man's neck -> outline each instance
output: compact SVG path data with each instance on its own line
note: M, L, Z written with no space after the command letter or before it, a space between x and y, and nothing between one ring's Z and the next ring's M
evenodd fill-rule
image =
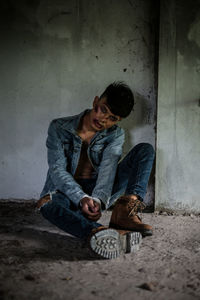
M85 133L89 132L91 135L92 133L95 134L96 132L92 127L90 124L90 113L86 113L88 114L84 115L82 119L79 124L78 131L81 132Z
M84 116L83 117L79 124L77 132L80 137L81 137L83 141L85 141L89 143L90 141L96 133L96 132L90 125L90 116L89 114L91 113L89 113Z

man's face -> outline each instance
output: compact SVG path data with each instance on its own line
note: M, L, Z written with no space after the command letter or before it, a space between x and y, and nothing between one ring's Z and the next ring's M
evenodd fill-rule
M90 119L92 128L96 130L94 131L99 131L110 128L111 127L120 121L121 121L121 117L113 114L108 107L106 103L107 103L106 98L104 98L100 99L99 97L95 97L93 104L93 108L90 114Z

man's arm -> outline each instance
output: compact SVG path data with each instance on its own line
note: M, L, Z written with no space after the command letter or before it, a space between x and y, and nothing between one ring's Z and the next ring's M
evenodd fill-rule
M92 193L92 197L95 197L100 199L106 207L107 205L108 199L110 198L116 173L117 168L119 159L121 158L122 152L122 147L124 143L124 133L123 129L119 128L120 131L106 147L103 152L103 155L101 163L99 169L96 185Z
M64 150L61 140L56 129L56 120L51 122L48 131L48 137L46 142L48 153L47 152L50 176L57 190L61 191L63 193L70 198L71 201L78 207L80 201L85 195L80 185L75 181L73 177L70 173L66 171L67 167L67 158L65 157Z

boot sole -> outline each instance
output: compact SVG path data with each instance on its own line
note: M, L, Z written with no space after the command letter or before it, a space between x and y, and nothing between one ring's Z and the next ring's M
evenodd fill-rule
M103 258L112 259L119 257L122 253L132 253L138 251L141 243L142 241L142 235L138 232L129 232L123 235L118 233L116 230L112 229L107 229L98 232L91 237L90 242L90 246L92 250Z
M141 230L134 228L127 228L121 227L117 225L111 223L110 222L109 227L118 230L116 229L121 230L129 230L135 232L140 232L144 238L146 236L151 236L153 235L153 231L149 229L144 230L146 229Z

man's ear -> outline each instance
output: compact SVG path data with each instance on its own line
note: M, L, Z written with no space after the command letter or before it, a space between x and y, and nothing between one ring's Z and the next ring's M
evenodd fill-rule
M96 95L93 101L93 107L97 104L100 98L97 96Z

